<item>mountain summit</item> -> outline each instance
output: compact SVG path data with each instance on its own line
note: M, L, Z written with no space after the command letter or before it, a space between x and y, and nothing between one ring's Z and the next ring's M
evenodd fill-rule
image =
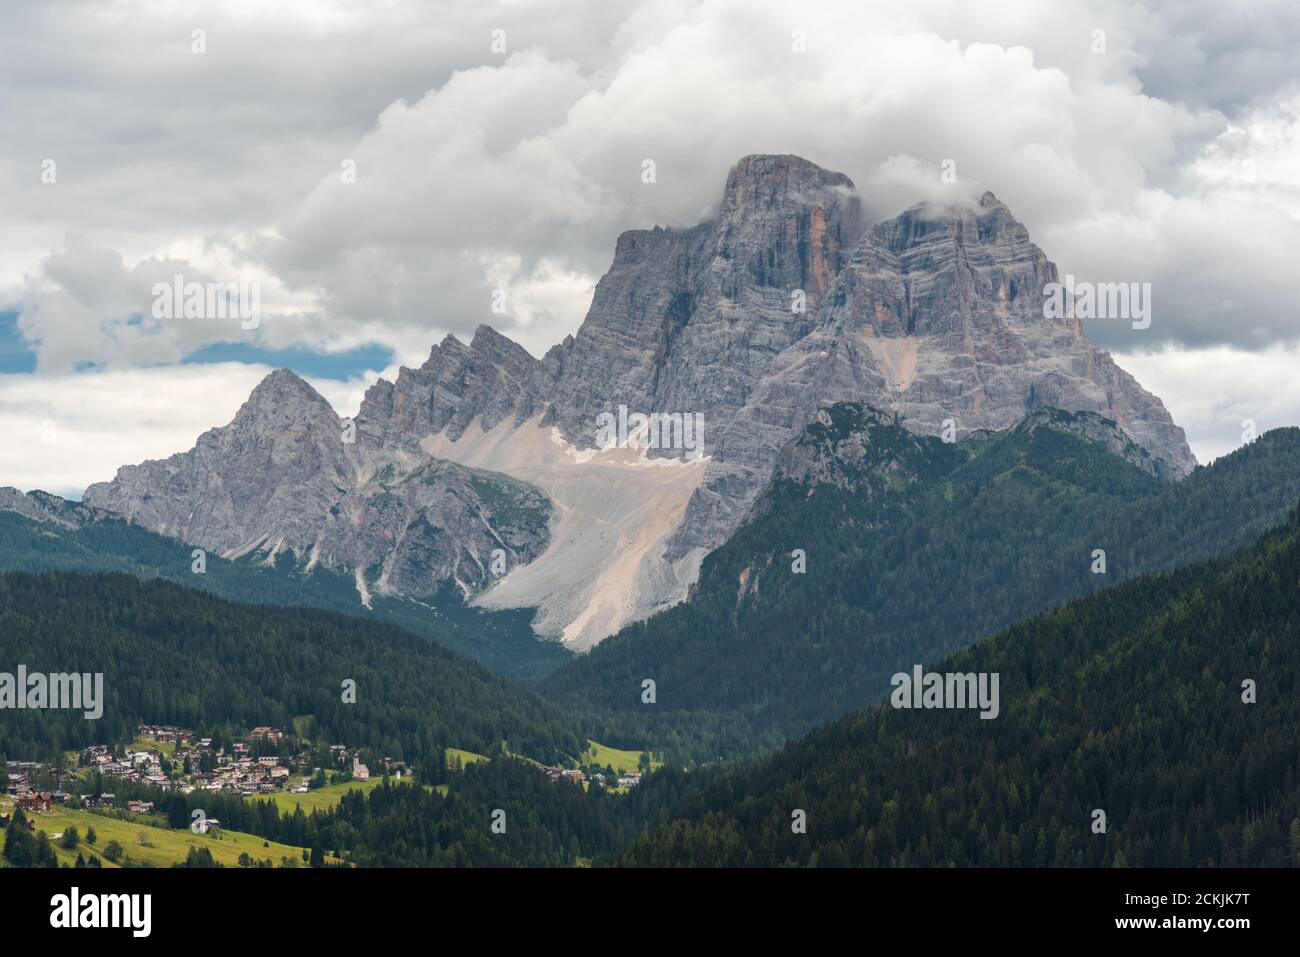
M511 572L495 584L478 570L461 588L489 606L539 608L535 628L582 647L686 596L705 554L728 539L768 481L782 448L828 402L862 402L882 410L907 429L922 436L1006 429L1041 407L1100 414L1150 455L1152 472L1172 481L1196 465L1183 434L1159 401L1085 338L1077 320L1044 318L1043 291L1059 274L1007 207L988 192L974 205L920 204L868 230L852 180L791 154L745 156L729 174L716 217L693 226L623 232L581 328L538 360L513 341L482 325L467 346L449 335L423 363L369 389L357 418L355 447L338 446L339 420L287 380L263 383L233 424L203 436L193 453L122 470L113 482L86 490L86 504L117 510L164 534L230 549L267 547L355 568L360 586L402 590L402 583L480 565L496 526L482 497L456 496L468 517L438 531L454 539L471 526L484 533L466 555L446 546L424 571L416 548L398 576L368 572L428 509L411 506L374 536L323 534L340 488L348 489L351 524L372 520L371 501L392 485L374 486L389 464L403 476L433 460L502 473L541 489L553 501L548 537L532 528L536 510L510 542ZM601 417L616 414L702 422L704 447L611 448L601 439ZM249 407L263 420L253 456L237 456ZM304 497L313 502L310 521L287 521ZM512 486L511 501L531 500L527 486ZM254 470L247 476L232 473L235 460ZM260 402L264 390L289 399ZM200 536L194 522L211 515Z

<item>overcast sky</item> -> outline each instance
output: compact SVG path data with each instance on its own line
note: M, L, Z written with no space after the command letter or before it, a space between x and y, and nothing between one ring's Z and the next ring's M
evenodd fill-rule
M1151 282L1154 317L1146 331L1111 321L1086 325L1089 334L1164 400L1202 462L1240 445L1244 418L1263 429L1300 422L1300 268L1300 4L1195 0L1180 3L758 0L425 2L9 3L0 6L0 416L0 483L76 495L123 464L187 449L202 430L226 422L266 371L284 364L309 377L342 414L351 414L374 378L423 361L433 343L488 322L538 355L578 327L621 230L655 224L685 226L711 214L730 166L748 152L793 152L853 177L871 219L889 218L917 200L994 190L1060 268L1086 280ZM235 320L153 319L152 284L180 273L190 280L260 283L262 324L249 331ZM643 160L656 161L656 183L641 182ZM941 181L944 161L956 163L957 183ZM491 311L496 288L506 290L504 314Z

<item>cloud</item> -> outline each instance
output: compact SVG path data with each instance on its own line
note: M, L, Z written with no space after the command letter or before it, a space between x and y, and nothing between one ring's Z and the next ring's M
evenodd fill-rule
M1300 391L1296 387L1296 371L1300 366L1300 346L1274 346L1254 352L1223 345L1198 349L1164 349L1148 352L1115 354L1116 361L1135 375L1144 387L1161 396L1176 421L1184 427L1198 461L1204 465L1244 444L1247 425L1251 423L1257 436L1277 427L1300 425Z
M1106 207L1050 227L1039 241L1067 267L1085 280L1151 282L1155 311L1151 330L1131 331L1124 323L1085 323L1086 333L1100 344L1124 350L1149 350L1160 344L1177 344L1198 348L1219 344L1254 350L1298 341L1300 322L1287 306L1300 292L1300 279L1289 264L1300 241L1300 94L1251 112L1210 141L1182 170L1182 193L1146 188L1135 193L1130 208Z
M79 498L86 485L111 479L120 465L161 458L191 447L200 434L210 428L228 423L270 367L243 363L216 363L193 366L44 375L0 375L0 426L5 438L0 444L0 483L26 490L37 488ZM343 415L356 414L365 389L376 377L350 381L308 380Z
M855 0L802 4L770 0L692 0L446 3L435 18L419 3L313 2L274 4L149 3L60 9L15 4L0 11L0 80L13 94L0 114L0 210L0 310L18 309L18 327L39 356L37 378L71 384L65 373L88 365L160 383L164 367L217 341L334 353L375 345L414 365L448 332L467 337L485 321L538 354L577 328L622 229L694 223L713 213L729 166L748 152L795 152L852 176L873 219L891 217L915 201L994 190L1059 266L1085 280L1152 282L1155 312L1150 330L1091 322L1088 334L1120 354L1285 354L1300 328L1285 306L1300 294L1300 277L1285 260L1300 241L1300 131L1296 85L1300 19L1290 4L1262 2L1243 18L1212 4L923 0L865 6ZM268 317L254 334L235 337L208 323L152 323L142 308L153 282L179 271L209 281L259 280ZM40 182L43 159L57 160L57 183ZM191 53L192 30L205 29L207 53ZM956 163L957 185L939 181L944 161ZM655 183L641 181L644 160L655 161ZM1224 380L1225 396L1248 393Z

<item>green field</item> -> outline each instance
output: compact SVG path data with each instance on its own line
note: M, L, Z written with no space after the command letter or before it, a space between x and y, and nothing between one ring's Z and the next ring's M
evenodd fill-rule
M585 765L594 764L603 767L610 766L620 773L635 772L640 770L639 762L641 757L645 752L610 748L597 742L588 740L589 747L580 760ZM656 760L650 755L650 770L656 770L662 766L662 761Z
M453 758L458 758L462 767L481 761L485 761L490 760L487 756L461 749L455 748L446 748L444 758L446 766L451 767Z
M173 742L162 742L149 738L137 737L128 747L129 750L137 751L142 750L155 750L170 757L176 749L176 744Z
M237 868L239 855L244 852L259 860L270 858L277 867L286 855L302 866L302 848L271 842L247 833L222 830L215 834L196 834L190 831L157 827L131 820L123 820L89 811L57 807L49 812L31 815L39 831L44 830L50 835L60 864L73 865L79 852L88 859L91 854L99 857L104 868L119 866L103 858L103 848L113 839L122 846L125 856L135 863L158 867L167 867L184 861L191 847L208 847L217 863ZM83 838L75 850L65 850L53 836L74 825ZM87 845L84 840L88 828L93 826L97 835L96 845ZM140 843L142 835L148 846Z
M281 812L291 812L299 805L305 814L310 814L313 810L333 808L339 803L344 794L354 790L368 793L383 782L381 777L373 777L365 782L354 781L339 783L332 783L323 787L299 794L283 791L270 795L258 795L253 800L271 800Z

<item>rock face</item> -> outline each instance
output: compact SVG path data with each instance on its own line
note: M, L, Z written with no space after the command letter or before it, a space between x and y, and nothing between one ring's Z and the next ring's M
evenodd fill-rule
M1128 434L1151 452L1163 477L1179 479L1196 465L1184 436L1160 402L1085 338L1076 319L1047 320L1043 315L1043 287L1057 278L1057 271L1000 202L986 192L977 209L918 206L868 232L826 294L812 329L773 360L744 405L715 430L711 469L671 547L670 554L723 540L763 483L783 442L826 401L858 401L893 412L898 423L919 434L941 434L948 422L958 438L978 429L1006 429L1040 406L1096 412L1119 423Z
M78 528L102 519L116 517L109 513L75 502L68 501L58 496L39 490L24 493L14 487L2 487L0 491L0 511L13 512L35 521L46 522L66 528Z
M229 425L203 433L194 449L163 460L123 467L112 482L93 485L86 490L84 504L123 516L156 532L235 558L251 553L271 560L287 550L309 568L320 562L353 570L363 597L373 589L418 597L434 593L449 581L470 596L493 581L492 552L500 548L504 566L533 559L546 547L550 503L538 490L505 476L470 469L423 455L390 454L381 459L366 441L348 441L345 423L311 386L288 370L277 370L260 383Z
M612 266L597 287L588 316L577 335L546 358L555 377L537 390L551 399L550 418L579 447L592 445L596 414L620 403L639 412L695 412L704 414L707 428L715 427L744 405L776 356L810 332L819 306L862 233L861 206L849 179L793 156L753 156L742 160L730 173L716 220L686 230L656 229L625 232L618 240ZM803 290L802 312L793 311L794 291Z
M782 448L828 402L859 402L879 409L916 434L1009 429L1039 408L1091 413L1112 421L1162 478L1178 479L1196 465L1182 433L1159 401L1085 338L1075 318L1044 318L1044 288L1058 272L1004 205L988 192L975 207L920 205L868 230L851 180L795 156L750 156L731 170L716 217L689 228L624 232L580 330L538 359L486 326L466 345L448 336L425 362L369 389L357 418L356 446L341 446L333 436L342 425L323 399L285 372L260 385L234 423L205 435L191 453L122 470L114 482L87 490L86 503L128 514L152 529L230 553L283 550L370 570L358 580L401 591L423 587L442 574L470 595L491 582L480 572L488 546L508 548L511 568L541 553L544 560L512 574L482 600L541 606L537 627L583 646L685 595L705 553L728 539L768 480ZM682 448L657 448L619 455L604 447L599 416L626 413L702 416L704 459L685 465ZM430 463L431 457L508 474L539 486L558 506L547 545L542 502L530 486Z
M454 441L476 420L488 431L507 418L518 424L542 406L542 399L532 391L534 377L541 379L542 364L522 347L487 326L480 326L468 347L450 335L432 349L429 357L419 369L402 368L394 384L381 379L366 392L356 425L366 447L415 450L423 437L442 433Z

